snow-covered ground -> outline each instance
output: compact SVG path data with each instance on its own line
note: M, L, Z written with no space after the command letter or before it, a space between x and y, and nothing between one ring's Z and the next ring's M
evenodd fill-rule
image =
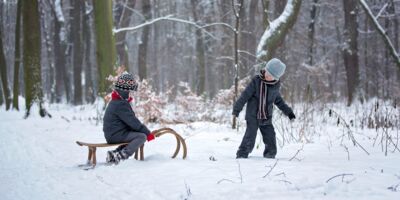
M341 145L342 130L334 126L323 127L323 132L315 136L309 144L286 144L278 149L277 159L264 159L262 155L263 147L255 149L248 159L235 159L235 153L243 135L245 126L238 131L230 129L230 125L202 122L167 126L174 129L184 137L188 146L188 158L182 161L181 153L177 159L169 159L175 149L175 138L167 135L145 144L145 161L130 159L115 166L105 166L100 164L96 169L87 171L80 169L77 165L84 163L87 156L87 149L76 144L77 140L89 142L104 142L101 123L97 124L95 117L99 115L97 109L93 106L74 107L62 105L51 105L49 111L53 118L41 118L32 110L33 116L25 120L22 112L11 111L5 112L4 107L0 107L0 163L0 200L39 199L142 199L146 200L157 199L272 199L400 199L400 154L389 152L386 157L378 144L374 146L371 138L377 134L372 130L364 130L362 134L355 134L358 142L363 145L371 155L367 155L360 147L354 147L347 138ZM99 163L105 162L106 148L99 148L97 154ZM150 130L166 126L158 124L150 124Z

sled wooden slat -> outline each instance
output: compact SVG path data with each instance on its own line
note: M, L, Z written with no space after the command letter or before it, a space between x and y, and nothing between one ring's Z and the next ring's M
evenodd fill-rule
M106 147L125 145L130 144L128 143L109 144L107 143L89 143L78 141L75 142L80 146L87 146L88 148L88 154L87 165L91 166L94 168L96 165L96 152L97 148ZM178 154L182 145L183 153L183 159L185 159L187 155L187 147L184 139L177 133L172 129L168 128L163 128L153 132L155 137L160 137L160 136L168 133L174 135L177 143L175 152L173 153L172 158L175 158ZM144 145L143 145L135 152L134 157L137 160L144 160Z
M95 166L97 162L96 157L96 151L98 147L108 147L124 145L129 144L127 143L119 143L115 144L101 143L88 143L77 141L75 142L80 146L87 146L88 148L88 154L87 165L92 165L93 167ZM142 145L135 153L135 159L139 160L138 159L138 155L140 154L140 160L144 160L144 155L143 148L144 150L144 145Z

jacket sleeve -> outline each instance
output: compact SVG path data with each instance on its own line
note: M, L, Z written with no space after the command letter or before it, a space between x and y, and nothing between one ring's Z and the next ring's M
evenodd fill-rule
M256 80L254 77L252 80L241 94L239 98L235 103L233 107L233 112L231 113L237 117L238 117L239 113L240 113L244 106L247 102L254 94L256 91L255 84Z
M280 92L278 92L278 94L275 100L274 104L287 116L291 113L293 112L291 108L288 106L281 96Z
M124 108L119 110L117 113L121 120L129 126L132 130L137 131L143 133L147 134L146 135L150 134L150 130L143 124L142 124L136 116L132 109L128 103L126 103L126 107L124 104Z

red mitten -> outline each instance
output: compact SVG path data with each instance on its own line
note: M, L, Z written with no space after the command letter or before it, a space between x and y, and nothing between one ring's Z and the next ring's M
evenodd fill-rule
M155 139L155 137L153 133L149 133L151 134L147 135L147 141L151 141L151 140Z

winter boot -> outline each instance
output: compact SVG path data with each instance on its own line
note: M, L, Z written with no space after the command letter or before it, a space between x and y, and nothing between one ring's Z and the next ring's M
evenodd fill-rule
M115 162L114 155L113 154L115 150L111 150L113 151L107 151L106 163L114 163Z
M111 151L110 162L116 164L117 164L121 161L129 158L128 154L123 150L120 151Z

